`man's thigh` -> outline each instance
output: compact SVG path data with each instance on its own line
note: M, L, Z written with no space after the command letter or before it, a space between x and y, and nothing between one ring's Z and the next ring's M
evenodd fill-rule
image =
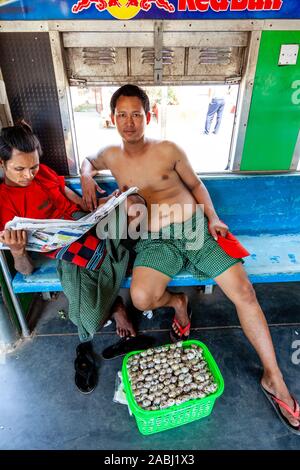
M171 279L171 278L163 273L151 268L147 267L135 267L133 270L131 285L130 289L132 294L136 291L141 289L147 294L151 297L161 297L165 291L167 286Z
M228 270L232 266L236 264L240 264L241 259L231 257L221 248L208 231L207 224L205 224L204 231L204 242L202 247L198 250L186 250L185 254L186 258L185 268L196 278L200 280L210 278L215 279Z
M241 262L232 266L228 269L218 276L214 278L215 281L218 285L223 291L227 297L235 303L239 301L242 296L246 294L253 289L247 275Z
M153 239L149 238L149 239L139 241L135 249L137 253L134 264L134 270L141 268L146 268L151 270L155 273L163 274L167 278L172 278L183 268L183 258L182 253L174 240L169 240Z

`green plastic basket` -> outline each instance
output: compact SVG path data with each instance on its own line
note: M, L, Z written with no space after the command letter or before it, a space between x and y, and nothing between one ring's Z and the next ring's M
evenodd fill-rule
M193 343L203 349L203 355L218 387L217 391L204 398L193 399L184 403L160 410L150 411L142 409L136 402L133 395L127 369L127 364L129 357L135 354L139 354L143 351L138 351L132 352L126 355L123 361L122 370L122 374L125 392L129 407L136 419L137 425L139 430L142 434L147 435L159 432L179 426L208 416L212 411L216 398L220 396L224 390L224 381L220 371L213 357L205 344L196 340L189 340L182 343L184 348L190 347Z

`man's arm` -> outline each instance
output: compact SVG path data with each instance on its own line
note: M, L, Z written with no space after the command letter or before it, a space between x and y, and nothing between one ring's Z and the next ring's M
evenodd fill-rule
M184 184L190 191L198 204L203 204L204 208L204 212L208 219L210 232L216 240L219 232L222 236L226 236L228 228L223 222L221 222L216 212L211 199L209 193L204 184L198 177L194 171L185 153L178 147L174 145L175 166L175 170Z
M96 190L100 193L106 193L96 183L93 178L97 175L98 171L107 169L105 164L102 150L96 154L91 156L84 159L81 166L81 184L83 196L83 201L87 208L90 210L97 208L97 203Z
M27 241L27 234L25 230L5 230L0 233L0 241L5 244L10 248L14 261L14 266L17 271L25 275L31 274L34 268L32 262L25 249Z

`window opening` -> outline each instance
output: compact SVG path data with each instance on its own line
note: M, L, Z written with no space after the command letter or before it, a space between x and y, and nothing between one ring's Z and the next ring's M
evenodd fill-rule
M176 143L184 149L194 170L199 173L208 172L221 172L228 169L229 156L236 110L237 99L239 86L235 85L214 85L172 86L155 86L143 87L150 98L151 121L146 130L146 136L156 139L167 139ZM109 104L111 96L118 87L100 86L81 88L77 86L71 86L71 94L80 163L85 157L94 153L102 147L109 145L117 145L121 139L111 121Z

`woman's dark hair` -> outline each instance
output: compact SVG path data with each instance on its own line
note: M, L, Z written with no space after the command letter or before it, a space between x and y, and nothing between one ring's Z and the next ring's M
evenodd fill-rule
M2 128L0 135L0 157L3 161L7 161L11 159L12 155L13 149L16 149L22 152L26 153L30 153L37 150L40 157L42 154L41 146L39 140L33 132L31 128L26 122L22 120L19 124L10 127Z
M121 87L113 94L110 102L110 106L112 114L116 113L115 112L116 105L117 101L120 97L120 96L133 97L137 97L141 100L144 110L146 114L150 111L150 106L149 99L145 91L136 85L130 84L126 84Z

